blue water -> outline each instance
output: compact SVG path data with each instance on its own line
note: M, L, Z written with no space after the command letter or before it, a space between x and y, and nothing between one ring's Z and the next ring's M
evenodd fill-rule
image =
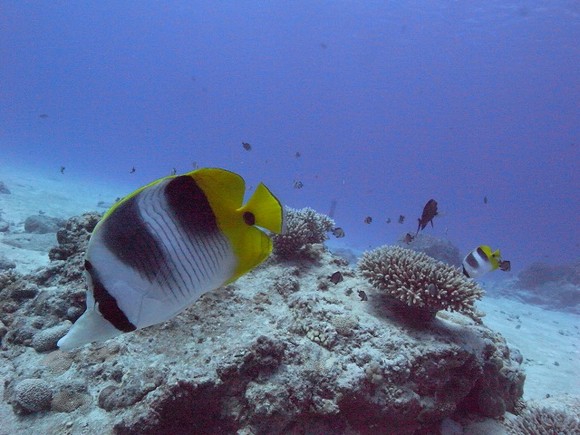
M576 1L441 1L437 2L333 1L258 2L175 1L77 2L3 1L0 12L0 164L24 164L56 173L65 165L65 176L82 176L97 183L117 183L128 191L172 171L185 172L196 166L220 166L241 173L252 187L261 179L288 205L328 212L332 200L337 200L335 219L348 235L335 243L361 249L392 242L408 231L414 232L425 201L436 198L441 214L425 232L450 239L465 252L482 243L498 246L516 271L537 260L565 264L578 258L580 103L580 4ZM399 214L407 216L404 225L397 224ZM251 152L242 148L242 141L252 144ZM295 190L294 181L301 181L305 187ZM363 223L366 216L374 218L372 224Z

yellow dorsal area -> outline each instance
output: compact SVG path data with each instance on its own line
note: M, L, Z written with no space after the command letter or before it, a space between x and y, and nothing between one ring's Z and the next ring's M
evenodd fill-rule
M492 266L492 270L496 270L499 266L500 251L499 249L493 252L492 251L491 247L486 245L479 246L484 252L486 255Z
M281 232L284 226L283 207L277 198L261 183L246 204L242 206L245 189L245 183L242 177L232 172L215 168L208 168L195 171L188 174L193 177L205 194L211 206L220 229L227 237L232 245L233 251L239 261L234 274L228 282L232 282L265 260L272 251L272 243L268 235L253 225L256 225L277 233ZM253 224L248 223L244 216L247 212L253 216Z
M205 194L215 214L223 212L227 210L235 210L241 207L245 192L245 182L243 178L237 174L223 169L215 168L203 168L184 174L193 178Z

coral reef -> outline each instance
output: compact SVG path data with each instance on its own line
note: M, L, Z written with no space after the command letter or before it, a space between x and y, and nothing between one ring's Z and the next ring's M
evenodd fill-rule
M424 254L395 246L385 246L364 253L358 264L358 268L362 274L374 287L393 300L398 302L397 307L403 311L407 311L408 317L420 320L429 320L434 318L437 311L442 310L457 311L476 319L481 316L475 311L474 305L475 301L481 298L484 292L474 281L467 278L456 268L437 261Z
M286 231L282 234L274 235L273 240L274 249L273 250L274 255L280 259L285 260L317 257L319 252L315 249L313 249L313 245L320 244L327 240L327 232L331 231L334 226L334 221L327 216L316 212L311 208L296 209L285 207L286 221Z
M271 262L247 274L233 284L204 295L199 301L171 321L70 352L38 353L37 349L50 349L54 339L84 305L81 257L93 219L87 215L70 220L59 234L60 245L52 250L52 263L34 274L15 277L0 294L0 316L7 330L0 349L0 370L5 380L4 398L18 410L47 410L35 416L23 415L4 430L13 433L106 433L128 434L187 433L390 433L394 434L437 433L444 420L446 425L460 426L461 415L500 418L505 411L514 412L522 395L524 379L519 354L511 351L502 337L481 324L459 314L443 312L426 328L409 328L386 315L369 284L342 259L320 249L316 268L308 263ZM42 386L42 405L30 403L17 394L18 386L32 378ZM470 306L465 301L452 307ZM339 273L343 280L330 280Z
M63 219L50 217L45 215L34 215L26 218L24 225L24 229L26 233L44 234L51 233L56 233L60 228L64 226L65 222Z
M546 407L530 406L515 418L507 419L508 434L519 435L533 435L574 434L580 433L580 419L578 415L573 415L566 412Z

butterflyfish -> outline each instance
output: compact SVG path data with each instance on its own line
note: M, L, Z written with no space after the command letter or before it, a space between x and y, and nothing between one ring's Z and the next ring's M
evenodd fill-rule
M171 319L193 303L203 294L232 282L264 261L272 251L272 241L264 229L276 233L284 232L284 207L262 182L244 205L245 183L241 176L223 169L203 168L181 175L171 175L157 180L139 189L112 206L104 215L95 228L90 238L85 257L85 275L88 283L86 310L63 338L58 341L59 348L67 350L95 341L103 341L124 333L154 325Z
M510 261L501 259L501 254L499 249L494 251L487 245L481 245L467 254L462 263L464 275L470 278L479 278L489 272L499 269L503 271L509 271L511 267Z

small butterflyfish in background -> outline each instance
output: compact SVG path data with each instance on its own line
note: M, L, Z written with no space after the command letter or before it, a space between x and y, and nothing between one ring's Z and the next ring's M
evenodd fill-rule
M462 263L464 275L470 278L478 278L491 271L498 269L505 271L511 271L511 262L507 260L502 260L500 251L499 249L494 251L487 245L481 245L467 254Z
M106 340L125 332L129 332L166 321L174 317L205 293L232 282L265 260L272 251L272 241L264 229L278 234L284 230L284 217L283 206L264 184L260 183L248 201L244 205L245 183L241 176L223 169L204 168L181 175L161 178L139 189L112 206L98 223L90 238L85 257L85 265L88 288L86 310L65 336L57 342L60 349L69 350L87 343Z

